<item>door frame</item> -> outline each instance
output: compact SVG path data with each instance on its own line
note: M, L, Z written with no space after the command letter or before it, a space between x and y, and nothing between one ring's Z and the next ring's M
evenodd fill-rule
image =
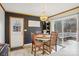
M22 17L21 17L9 16L9 43L10 49L15 49L11 47L11 29L10 28L11 18L22 18L23 20L23 45L21 46L16 47L14 48L24 47L24 18Z

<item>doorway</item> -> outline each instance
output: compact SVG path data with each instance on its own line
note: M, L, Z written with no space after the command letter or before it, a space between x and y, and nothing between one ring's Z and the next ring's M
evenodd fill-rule
M73 40L77 41L78 39L78 19L77 15L71 15L66 17L55 19L56 20L52 20L51 25L51 31L55 31L58 32L58 44L61 44L69 40ZM53 26L52 27L52 25L53 25Z
M10 17L10 26L9 24L10 28L10 48L14 48L23 46L24 44L24 18L16 17Z

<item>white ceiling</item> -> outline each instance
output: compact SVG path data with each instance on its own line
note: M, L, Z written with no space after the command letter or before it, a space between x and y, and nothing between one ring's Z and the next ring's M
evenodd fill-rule
M75 7L78 6L79 6L79 3L2 3L2 4L6 11L15 12L25 14L29 14L37 16L40 16L43 12L44 11L45 11L45 15L50 16L64 11Z

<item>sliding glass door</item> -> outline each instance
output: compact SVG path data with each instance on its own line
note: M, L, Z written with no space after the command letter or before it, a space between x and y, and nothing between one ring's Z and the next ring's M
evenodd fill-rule
M77 40L78 38L78 30L79 32L78 27L78 20L77 15L72 15L70 16L57 19L51 21L51 31L55 31L58 32L58 44L62 44L67 41L70 40Z
M64 26L63 31L64 29L64 34L65 40L76 40L76 36L77 28L77 19L75 18L72 18L64 20Z

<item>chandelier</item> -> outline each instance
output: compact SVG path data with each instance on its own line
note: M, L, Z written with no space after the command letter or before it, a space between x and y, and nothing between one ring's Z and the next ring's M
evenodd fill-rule
M46 16L40 16L40 20L43 21L45 21L49 18Z
M41 15L40 18L41 21L46 21L48 18L48 16L46 16L45 12L44 8L45 10L45 6L44 5L42 9L44 10Z

